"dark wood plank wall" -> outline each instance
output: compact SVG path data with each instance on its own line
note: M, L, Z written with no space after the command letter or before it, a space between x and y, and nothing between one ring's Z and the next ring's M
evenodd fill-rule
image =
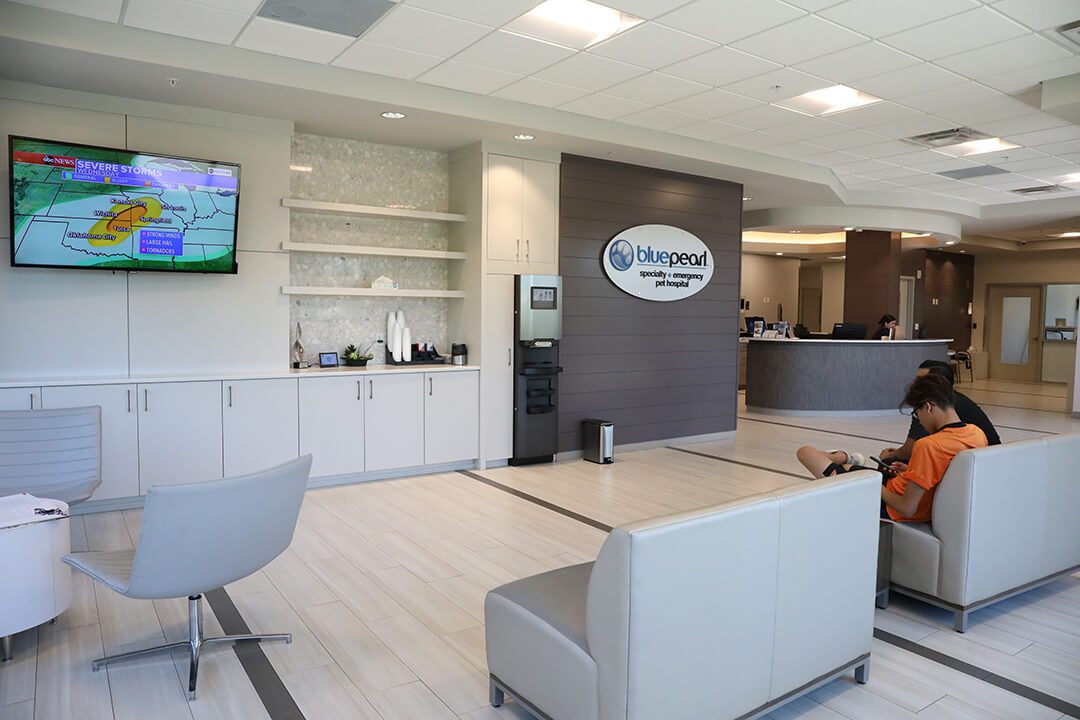
M562 160L560 215L560 272L563 277L563 335L559 357L564 370L560 384L559 452L578 450L582 445L581 421L590 416L614 421L616 443L623 444L734 430L737 404L737 324L740 270L742 188L740 184L565 154ZM651 223L674 225L695 234L711 249L716 267L709 286L689 299L672 302L650 302L622 292L606 278L601 265L602 249L613 236L632 226Z
M928 250L926 254L924 274L925 283L923 321L927 338L954 338L950 346L953 350L967 350L971 343L971 317L966 312L973 299L975 257L971 256ZM932 304L936 298L939 304Z
M846 250L844 301L844 321L850 323L860 323L868 325L868 335L878 327L878 321L885 313L899 316L899 278L901 274L900 247L900 233L867 230L860 232L848 232L846 236Z

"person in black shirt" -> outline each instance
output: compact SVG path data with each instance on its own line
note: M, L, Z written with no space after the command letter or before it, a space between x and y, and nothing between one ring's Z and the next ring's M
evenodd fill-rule
M973 400L959 392L955 392L955 409L962 422L978 426L985 434L989 445L1001 444L1000 438L992 423L985 413ZM895 461L906 462L910 459L911 451L915 441L927 435L927 433L913 416L905 444L898 448L886 448L881 451L880 459L887 464ZM952 366L944 361L928 360L921 363L915 376L920 377L930 374L936 374L945 377L950 383L954 383L954 375Z
M885 314L879 321L879 328L872 334L872 339L879 340L884 337L890 337L897 325L897 318L890 314Z

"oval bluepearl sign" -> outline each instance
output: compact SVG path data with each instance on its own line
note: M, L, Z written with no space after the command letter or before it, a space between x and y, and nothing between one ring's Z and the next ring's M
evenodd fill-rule
M631 227L612 238L603 250L602 263L608 278L623 291L640 298L655 301L675 301L690 297L706 287L713 274L713 259L709 250L700 239L688 231L670 225L648 224Z

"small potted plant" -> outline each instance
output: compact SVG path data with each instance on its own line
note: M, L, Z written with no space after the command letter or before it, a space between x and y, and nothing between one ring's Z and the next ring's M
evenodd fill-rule
M371 347L377 343L382 343L382 340L376 340L370 344L363 354L360 353L355 345L350 344L345 349L342 356L347 366L356 366L363 367L374 357L370 350Z

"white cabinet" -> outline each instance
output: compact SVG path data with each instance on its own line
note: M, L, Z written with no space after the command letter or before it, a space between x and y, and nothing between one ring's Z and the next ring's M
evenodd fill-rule
M10 388L0 389L0 410L22 410L41 409L41 388L37 387L27 387L23 388Z
M557 263L558 164L550 162L491 154L487 158L487 255L489 271L521 274L540 273L556 273Z
M256 472L298 457L298 416L297 379L226 380L222 383L221 396L222 413L224 474L228 477Z
M101 407L101 485L94 491L91 500L99 500L138 496L140 492L139 473L138 422L136 388L134 384L118 385L93 385L46 387L42 389L42 406L47 409L70 408L96 406Z
M374 471L424 465L424 376L419 373L398 375L377 375L366 378L364 385L365 467L367 471Z
M364 472L365 466L365 442L364 403L366 380L361 377L328 377L324 378L300 378L299 384L300 453L313 455L311 476L316 477Z
M220 381L153 383L137 385L137 397L139 421L139 459L140 491L145 494L151 486L210 480L222 478L222 414Z
M513 455L513 392L514 384L513 365L514 327L514 277L510 275L491 274L484 278L484 295L486 299L482 309L484 334L481 350L481 362L482 370L480 399L483 423L483 453L485 461L496 461L505 460Z
M478 458L478 420L479 408L478 401L479 383L478 374L473 372L444 373L425 373L424 422L424 463L430 465Z

